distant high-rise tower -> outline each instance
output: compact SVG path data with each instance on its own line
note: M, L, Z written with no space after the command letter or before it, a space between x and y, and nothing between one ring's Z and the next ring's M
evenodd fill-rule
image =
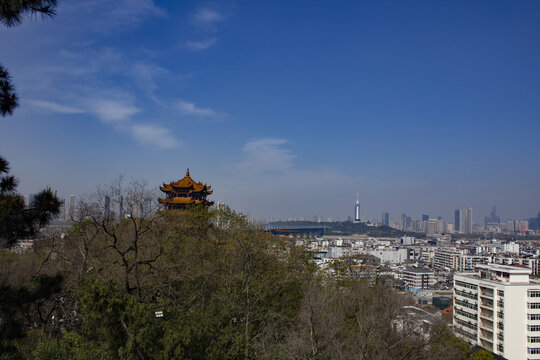
M70 196L69 194L69 199L67 212L67 216L66 220L73 221L74 221L75 215L75 196L76 195L72 194Z
M384 212L382 215L382 225L385 226L389 226L389 214L388 212Z
M472 208L467 208L462 212L464 213L463 217L464 221L464 232L467 234L471 234L472 232Z
M463 218L463 211L460 209L456 209L455 212L455 216L454 231L457 233L461 233L464 231Z
M354 222L356 223L360 223L360 208L359 195L357 192L357 197L355 205L355 215Z
M422 217L422 221L425 222L429 220L429 215L425 214L423 214Z
M490 214L490 216L486 216L485 219L485 225L486 229L490 224L500 224L500 217L496 215L496 206L494 205Z

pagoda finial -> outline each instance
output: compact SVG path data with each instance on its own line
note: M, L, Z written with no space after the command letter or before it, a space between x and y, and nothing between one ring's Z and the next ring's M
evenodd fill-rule
M190 175L189 168L187 168L186 175L186 177L189 177Z

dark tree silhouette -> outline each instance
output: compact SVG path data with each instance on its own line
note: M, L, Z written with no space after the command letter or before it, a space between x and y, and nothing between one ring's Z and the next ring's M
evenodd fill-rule
M27 17L40 15L43 17L51 17L56 14L55 9L57 4L57 0L0 0L0 20L5 26L10 27L20 24L26 16Z
M24 19L32 16L51 17L56 14L55 9L57 4L57 0L0 0L0 22L8 27L19 25ZM18 98L7 69L0 64L0 116L12 115L14 110L18 105Z
M16 192L18 181L14 176L9 174L9 162L0 155L0 247L8 246L14 243L17 239L28 236L34 235L37 230L46 225L60 214L60 210L62 202L50 188L47 188L38 193L27 206L22 196Z
M13 111L18 105L18 98L15 92L14 87L11 82L11 77L6 69L0 64L0 116L12 115Z

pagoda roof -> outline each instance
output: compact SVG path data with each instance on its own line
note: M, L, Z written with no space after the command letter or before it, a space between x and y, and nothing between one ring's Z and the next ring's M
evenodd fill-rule
M169 192L175 189L189 189L194 192L198 192L205 191L209 194L212 194L211 187L212 186L204 184L201 182L197 182L193 180L190 176L189 168L187 169L185 177L180 180L175 181L177 182L172 182L168 184L163 183L163 186L160 186L160 190L164 192Z

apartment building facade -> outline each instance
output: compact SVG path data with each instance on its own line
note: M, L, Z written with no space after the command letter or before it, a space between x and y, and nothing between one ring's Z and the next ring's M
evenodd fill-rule
M432 270L423 268L414 268L408 267L402 272L402 277L404 285L407 289L414 290L423 290L428 289L432 287L436 284L436 280L434 272Z
M526 359L531 360L540 360L540 283L530 279L531 269L525 266L515 265L485 264L487 265L477 265L475 272L458 273L454 274L454 331L457 336L474 345L478 345L510 360Z

